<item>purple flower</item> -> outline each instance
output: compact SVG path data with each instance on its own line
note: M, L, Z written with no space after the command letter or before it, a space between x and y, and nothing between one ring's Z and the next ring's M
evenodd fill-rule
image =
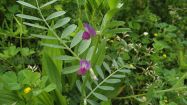
M95 36L96 34L96 32L93 27L91 27L88 23L84 23L85 32L83 33L82 38L83 40L87 40L90 39L91 36Z
M86 72L90 69L90 62L86 60L81 60L80 63L80 67L78 73L79 75L83 75L87 73Z
M82 39L87 40L89 40L91 36L90 35L89 33L85 31L83 34Z

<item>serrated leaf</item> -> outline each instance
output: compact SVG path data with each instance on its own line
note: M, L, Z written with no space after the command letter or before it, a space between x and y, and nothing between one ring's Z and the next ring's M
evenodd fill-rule
M111 71L109 65L105 62L103 62L103 65L106 70L110 73L111 73Z
M5 82L6 82L8 89L13 90L19 90L21 88L20 83L19 85L17 81L17 77L16 73L15 73L11 71L10 71L8 72L7 72L3 75L2 76L0 79L4 81ZM10 77L11 77L11 78L10 79Z
M97 93L93 93L94 96L101 100L106 101L109 99L105 96L101 94Z
M57 40L55 37L43 35L33 34L31 34L31 36L39 38L44 39Z
M52 4L56 2L57 1L59 0L53 0L51 1L50 1L40 6L40 8L42 8Z
M37 17L28 15L22 14L18 14L15 16L17 16L24 19L32 20L36 20L40 21L43 20Z
M26 2L19 0L21 1L15 1L22 5L28 7L35 9L39 9L38 8Z
M78 71L80 66L78 65L74 65L76 66L72 66L64 68L63 67L62 74L68 74L73 73L77 71Z
M42 46L54 48L64 49L66 48L59 45L53 44L41 43Z
M92 46L88 51L86 58L86 60L91 61L94 51L95 47L96 46Z
M105 90L114 90L114 87L108 86L99 86L100 89Z
M62 19L61 19L57 21L55 25L54 24L53 29L55 29L63 26L69 22L71 18L67 17Z
M82 39L83 30L80 30L77 34L72 40L71 44L70 45L71 48L77 45Z
M121 82L121 80L119 79L109 79L104 82L108 83L112 83L110 84L117 83Z
M25 22L23 22L23 24L33 27L43 29L48 29L46 27L36 24L29 23Z
M11 105L12 103L17 102L18 99L19 101L19 98L15 92L9 91L6 89L2 90L0 90L0 96L1 94L0 102L2 105L5 104Z
M76 60L77 58L72 56L64 55L63 56L57 57L57 59L62 60L68 60L68 61L72 60Z
M102 79L104 79L104 75L102 70L100 66L96 65L96 70L99 75Z
M82 40L82 43L81 41L80 45L78 49L78 53L79 55L86 51L89 47L91 43L91 39L87 40Z
M66 28L64 30L61 36L61 38L64 38L68 36L76 30L77 26L78 25L73 24L71 25L70 25Z
M79 79L78 81L77 79L76 84L76 85L80 93L81 93L81 88L82 84Z
M64 11L58 11L56 12L55 12L50 15L45 19L48 20L64 15L66 12Z

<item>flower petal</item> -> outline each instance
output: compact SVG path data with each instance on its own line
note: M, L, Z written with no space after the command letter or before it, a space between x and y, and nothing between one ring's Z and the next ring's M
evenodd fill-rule
M90 38L90 34L89 33L85 31L82 36L82 39L85 40L89 40Z
M85 68L80 68L78 72L79 75L85 75L87 71Z
M95 36L96 34L96 32L93 27L91 27L88 23L84 23L84 27L87 32L92 36Z
M81 60L80 63L80 67L78 73L79 75L83 75L87 73L86 72L90 69L90 65L89 61L85 60Z

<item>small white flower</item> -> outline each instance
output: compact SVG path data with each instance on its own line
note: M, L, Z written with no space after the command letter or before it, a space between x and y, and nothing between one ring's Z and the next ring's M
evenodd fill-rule
M144 32L143 35L146 36L150 33L147 32Z
M32 70L32 72L35 72L38 68L38 66L36 65L32 66L30 65L29 64L27 68Z

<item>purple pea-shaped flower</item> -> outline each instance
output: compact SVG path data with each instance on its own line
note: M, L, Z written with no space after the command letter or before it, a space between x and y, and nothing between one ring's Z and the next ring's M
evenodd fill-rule
M80 75L85 75L86 73L90 68L90 62L86 60L81 60L80 63L80 67L78 73Z
M96 35L96 32L93 27L91 27L88 23L84 23L85 32L83 33L82 38L84 40L89 40L91 37Z

